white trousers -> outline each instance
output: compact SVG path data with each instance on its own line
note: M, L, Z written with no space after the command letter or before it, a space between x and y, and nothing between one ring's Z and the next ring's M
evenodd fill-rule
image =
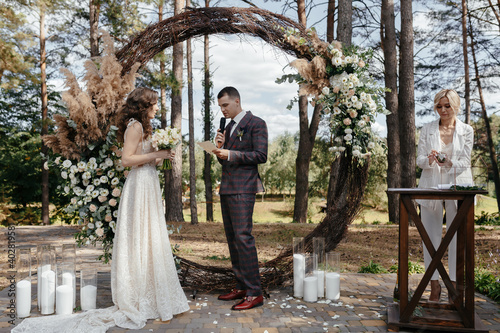
M442 239L443 209L443 205L437 205L436 209L428 208L430 207L421 206L421 219L424 226L435 249L437 251ZM456 281L456 234L455 234L448 248L448 273L452 281ZM456 201L450 200L445 200L444 205L446 212L446 223L447 231L450 226L457 213ZM431 257L424 244L424 260L426 271L431 261ZM439 280L439 275L437 268L433 273L431 280Z

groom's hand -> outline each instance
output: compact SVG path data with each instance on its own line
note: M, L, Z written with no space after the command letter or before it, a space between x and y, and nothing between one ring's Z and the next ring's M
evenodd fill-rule
M219 128L217 131L217 136L216 134L215 142L218 149L222 148L225 141L225 131L222 132Z
M216 149L212 151L217 157L223 160L227 160L229 155L229 150L225 149Z

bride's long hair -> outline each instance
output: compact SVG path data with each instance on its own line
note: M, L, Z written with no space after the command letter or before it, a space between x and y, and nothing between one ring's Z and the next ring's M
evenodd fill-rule
M143 128L143 138L145 139L152 134L152 127L148 116L148 112L158 101L158 93L150 88L140 87L133 90L128 96L125 103L119 112L118 131L117 138L120 142L124 142L124 134L128 124L129 120L133 118L141 123Z

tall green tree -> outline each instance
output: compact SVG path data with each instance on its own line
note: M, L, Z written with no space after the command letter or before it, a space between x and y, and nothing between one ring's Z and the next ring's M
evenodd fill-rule
M414 86L414 59L413 18L412 5L412 1L401 1L401 33L400 46L399 79L398 111L399 129L400 148L401 170L401 186L405 188L412 188L416 186L416 174L415 176L416 162L415 127L415 109Z
M398 62L394 4L394 0L383 0L381 11L381 44L384 55L384 71L385 87L388 88L385 95L386 107L392 114L386 116L387 132L387 144L388 148L387 155L387 188L399 188L401 185L401 160L399 155L400 147L398 109L398 95L397 72L397 66ZM392 194L388 195L388 202L389 220L395 223L399 223L399 199L398 195Z
M165 175L165 199L166 211L165 216L167 221L184 221L182 206L182 147L179 146L174 149L175 155L172 165L172 170L166 170ZM182 98L183 76L183 43L178 43L173 46L173 51L172 74L175 84L172 88L171 101L171 126L181 130L182 118ZM174 15L182 13L185 8L185 0L175 0L174 5Z

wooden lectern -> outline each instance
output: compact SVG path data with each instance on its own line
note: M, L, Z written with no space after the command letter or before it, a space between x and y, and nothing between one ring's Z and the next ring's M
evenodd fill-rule
M399 271L398 278L400 297L399 303L388 304L388 327L390 331L397 331L401 328L409 328L453 332L489 332L475 313L474 306L474 197L478 194L487 194L487 191L477 190L458 190L416 189L388 188L388 194L400 194L399 254L398 267ZM448 229L438 249L434 248L424 227L412 201L414 199L437 200L458 200L458 206L457 215ZM424 244L432 258L430 265L418 285L413 295L408 295L408 232L409 216L415 224ZM420 302L421 297L433 273L437 269L454 302L438 303ZM456 232L457 236L456 290L452 285L449 276L442 263L442 257ZM414 310L419 306L420 315L414 315Z

